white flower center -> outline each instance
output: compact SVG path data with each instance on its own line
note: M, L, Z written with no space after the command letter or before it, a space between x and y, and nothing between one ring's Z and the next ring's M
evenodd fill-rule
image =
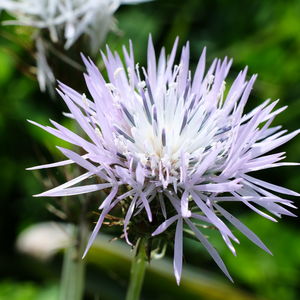
M184 93L179 94L180 90L178 79L179 74L173 82L169 83L167 87L160 86L153 95L148 81L139 81L137 85L140 92L135 93L135 100L125 104L118 102L118 108L124 116L124 122L116 121L115 144L119 152L126 157L129 161L133 158L147 170L149 176L157 176L167 184L178 179L178 174L182 172L181 167L190 172L196 169L208 152L224 141L224 137L231 128L220 126L221 109L209 107L209 97L212 97L214 76L210 75L207 80L201 99L196 99L194 94L190 90L189 83L187 83ZM217 98L221 107L225 88L225 81L218 90ZM110 85L108 87L113 95L119 94L114 87ZM175 70L181 70L179 65ZM227 120L222 124L229 124Z

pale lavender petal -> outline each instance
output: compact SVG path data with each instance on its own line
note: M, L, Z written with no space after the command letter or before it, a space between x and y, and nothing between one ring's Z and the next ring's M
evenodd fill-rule
M112 184L112 188L108 196L107 196L99 207L100 210L110 206L112 199L113 201L118 191L118 185L116 184ZM117 199L121 200L120 198Z
M162 193L158 193L158 196L162 212L163 215L166 220L167 216L167 215L165 203L163 198Z
M206 53L206 47L205 47L202 52L201 56L198 62L195 73L194 78L192 85L192 92L197 93L200 89L201 87L204 74L205 67Z
M93 144L87 141L63 126L54 121L50 120L51 123L65 136L69 139L73 141L73 144L80 146L87 151L92 152L99 153L100 147L98 148ZM104 153L104 149L100 149L103 151Z
M65 160L63 161L62 161L54 163L46 164L33 167L26 168L26 170L35 170L47 168L51 168L56 167L63 166L67 165L72 164L75 162L71 160ZM86 155L82 156L86 158L88 156Z
M150 84L152 87L155 86L156 82L156 58L154 49L151 35L149 35L148 43L147 60L147 71Z
M74 144L74 141L70 139L64 135L59 131L53 128L48 126L44 126L40 124L30 120L26 120L30 123L41 128L42 129L59 138L60 139L64 140L70 143Z
M150 206L147 198L143 192L141 192L140 195L140 197L144 206L145 210L146 210L149 222L152 222L152 214Z
M142 168L141 164L138 163L136 170L136 178L138 183L143 186L144 184L145 177L145 173L143 167Z
M233 282L233 281L224 263L216 250L209 242L205 237L196 227L189 219L185 219L185 221L194 233L199 240L209 253L216 263L228 278Z
M118 199L116 199L110 206L103 210L90 237L83 255L83 259L86 256L96 237L100 229L105 218L105 217L114 206L119 203L120 200Z
M47 191L46 193L50 193L57 192L61 191L74 185L77 184L93 175L93 173L91 172L87 172L67 182L52 189Z
M129 241L128 236L127 227L132 216L135 208L135 204L137 199L137 195L135 195L135 196L131 202L126 214L124 221L123 232L124 230L124 236L127 243L132 246L132 243Z
M177 222L176 230L175 234L174 249L174 261L173 265L174 267L174 272L176 280L178 285L180 284L181 275L182 271L182 265L183 245L183 229L182 218L179 218Z
M210 221L213 224L221 231L228 235L229 236L234 239L236 239L232 233L223 221L217 217L215 213L206 206L206 205L201 199L195 192L191 192L191 194L195 202L198 206L204 213Z
M241 232L250 240L259 247L265 251L272 255L271 251L267 248L261 240L247 227L240 221L231 214L224 209L220 206L218 204L214 203L214 205L219 212L231 223Z
M98 172L98 168L89 162L81 156L71 150L60 147L57 147L64 155L82 167L86 169L91 172L96 173Z
M270 151L286 143L297 135L299 134L300 130L296 130L296 131L277 139L271 142L266 141L259 144L255 145L255 149L254 147L253 151L255 154L256 155L261 155Z
M266 218L274 222L278 222L277 221L276 219L261 211L254 206L250 203L244 198L236 193L232 192L232 194L236 197L247 206L257 213Z
M71 112L75 118L77 122L88 135L95 144L98 145L99 143L99 138L96 133L92 128L82 113L79 108L77 108L73 102L72 102L68 96L63 94L62 92L58 91L58 92L61 96L67 105Z
M33 196L37 197L57 197L70 196L88 193L98 191L113 186L109 183L106 183L102 184L95 184L83 186L61 189L53 191L52 190L39 194Z
M242 187L241 183L240 185L241 179L236 179L229 182L220 183L212 184L206 184L194 185L193 188L195 191L220 193L236 191Z
M158 227L152 234L152 236L155 236L161 234L163 232L179 218L179 217L180 216L176 215L174 216L173 216L165 221L159 226Z
M222 237L230 251L232 252L234 256L236 256L236 252L234 246L233 246L231 241L228 237L228 236L222 233L221 232Z
M289 189L272 184L265 181L254 178L248 175L243 175L243 178L257 185L261 186L265 188L279 193L295 196L300 196L300 194L296 192Z
M191 211L190 211L188 206L189 202L189 193L186 191L184 191L181 198L181 211L182 217L190 217L191 215Z

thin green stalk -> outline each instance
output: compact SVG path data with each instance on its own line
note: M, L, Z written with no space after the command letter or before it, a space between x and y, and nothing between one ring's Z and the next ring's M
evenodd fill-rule
M80 223L80 226L74 226L73 230L73 234L71 244L65 251L63 261L63 265L61 281L59 300L82 300L83 296L84 289L85 273L85 261L81 258L86 242L86 229L84 225Z
M127 291L126 300L139 300L145 273L147 261L146 247L147 243L146 239L140 239L138 244L137 247L136 254L133 259L131 267L131 270L129 286Z

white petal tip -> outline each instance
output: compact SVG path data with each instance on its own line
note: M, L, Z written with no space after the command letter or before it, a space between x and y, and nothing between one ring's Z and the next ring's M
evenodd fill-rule
M234 238L233 241L238 244L240 244L240 241L236 238Z
M179 287L180 283L181 279L179 275L175 275L176 279L176 282Z
M33 197L54 197L52 195L46 192L42 193L33 195Z
M272 252L267 248L263 248L263 250L272 256L274 256Z
M83 260L85 258L89 250L89 248L87 248L87 250L86 248L83 254L82 257Z

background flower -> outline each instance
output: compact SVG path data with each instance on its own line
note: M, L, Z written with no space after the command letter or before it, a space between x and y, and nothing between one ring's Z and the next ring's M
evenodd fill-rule
M4 22L7 25L13 25L28 26L36 29L33 37L36 41L37 59L37 77L42 91L45 91L46 86L51 87L55 81L55 77L47 59L50 41L53 43L63 43L66 51L83 35L88 36L88 42L91 53L95 53L99 48L109 31L117 29L113 15L120 5L125 4L134 4L146 1L144 0L87 0L89 1L77 0L3 0L0 4L0 8L5 10L17 19ZM48 30L47 34L42 30ZM62 58L65 55L61 54Z

